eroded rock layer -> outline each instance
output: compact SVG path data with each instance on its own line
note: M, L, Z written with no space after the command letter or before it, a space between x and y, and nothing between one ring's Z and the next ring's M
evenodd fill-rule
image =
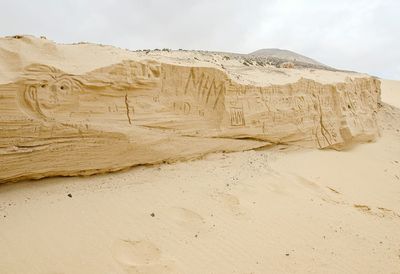
M92 71L84 75L71 75L52 67L36 64L28 66L18 81L0 86L0 182L59 175L64 176L85 175L123 169L135 165L187 159L218 151L237 151L275 144L296 142L302 145L320 148L340 148L352 142L373 140L379 134L375 116L380 98L380 81L373 78L358 78L335 84L321 84L312 80L303 79L291 84L261 87L239 84L228 78L224 72L214 68L180 66L149 61L142 62L124 61L124 62Z

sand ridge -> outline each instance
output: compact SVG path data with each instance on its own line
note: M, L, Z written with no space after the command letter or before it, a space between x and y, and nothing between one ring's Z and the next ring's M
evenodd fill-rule
M0 38L0 51L8 57L0 59L0 83L7 83L17 79L25 67L34 63L42 63L46 59L46 64L72 74L83 74L99 68L109 66L127 60L141 61L146 60L151 60L163 63L188 66L213 67L225 71L231 78L240 83L262 86L277 84L293 83L302 78L310 79L325 84L343 82L348 78L357 78L368 77L368 75L360 73L308 68L297 68L289 70L272 66L265 62L261 65L249 57L235 54L188 50L152 50L132 51L111 46L101 45L83 42L72 44L58 44L50 40L27 35L17 38L10 37ZM244 66L247 57L249 62Z

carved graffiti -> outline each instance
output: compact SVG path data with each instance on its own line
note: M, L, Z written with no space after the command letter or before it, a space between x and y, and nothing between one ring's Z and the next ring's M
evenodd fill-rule
M82 91L80 83L74 79L68 76L62 75L54 80L53 82L47 83L30 83L22 87L22 89L19 94L19 101L24 107L23 109L33 116L45 120L54 120L58 114L76 110L79 106L79 95Z
M178 102L174 102L173 105L174 111L179 112L177 113L182 113L186 115L189 115L191 112L191 108L192 108L190 103L188 102L184 102L176 101Z
M245 121L244 117L243 108L230 107L230 120L231 126L245 126Z
M197 76L193 68L191 68L188 78L187 78L183 93L185 95L190 94L197 99L199 103L207 107L210 107L215 110L219 104L223 103L222 102L225 91L225 82L216 80L214 76L207 75L203 72Z

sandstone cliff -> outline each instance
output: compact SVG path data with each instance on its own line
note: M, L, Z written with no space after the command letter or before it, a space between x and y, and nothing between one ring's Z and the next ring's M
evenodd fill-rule
M26 66L15 81L0 86L0 182L51 176L87 175L123 169L131 166L188 159L218 151L238 151L282 143L294 143L308 147L340 149L354 142L372 141L379 135L376 117L380 96L380 81L371 77L349 78L344 81L327 84L303 78L291 83L259 86L240 83L234 80L223 71L213 67L204 67L170 64L152 60L125 60L119 63L103 67L81 74L73 74L45 64L33 64Z

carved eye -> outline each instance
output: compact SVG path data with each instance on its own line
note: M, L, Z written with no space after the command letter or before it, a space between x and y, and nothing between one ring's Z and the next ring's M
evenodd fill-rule
M70 88L69 84L67 83L63 83L59 86L60 90L65 91L69 90Z
M58 88L60 92L65 93L69 93L71 90L71 84L67 81L62 81L58 84Z

